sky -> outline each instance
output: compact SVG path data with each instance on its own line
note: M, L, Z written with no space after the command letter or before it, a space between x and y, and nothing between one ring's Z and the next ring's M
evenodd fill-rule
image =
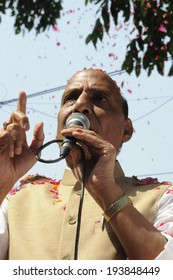
M0 126L2 127L3 122L9 118L12 111L16 109L16 101L19 91L24 90L27 94L28 98L27 107L27 114L30 120L31 128L27 134L28 144L31 141L34 124L38 121L43 121L45 129L45 142L55 138L57 123L57 113L59 109L63 88L71 76L78 71L84 68L98 68L110 73L112 78L116 81L122 92L129 104L129 117L133 120L134 132L133 137L128 143L124 144L118 158L127 176L137 175L141 178L148 176L156 178L160 181L173 181L172 150L172 138L173 134L172 115L173 96L172 91L173 77L162 76L155 71L149 78L143 69L140 76L136 77L134 72L130 75L119 71L125 55L126 48L132 28L131 24L124 24L121 19L117 27L112 25L109 35L104 35L104 40L98 44L97 51L92 44L86 45L85 40L86 36L91 32L96 17L95 10L92 5L86 6L78 1L65 1L61 19L57 23L57 29L51 28L43 33L36 36L34 30L24 35L15 35L13 25L14 19L8 15L3 16L0 28L0 102L14 99L13 103L8 101L6 105L0 105ZM38 162L27 174L39 173L57 179L61 179L65 165L65 161L49 165ZM33 93L40 93L39 96L31 98ZM167 73L170 62L167 62L166 69Z

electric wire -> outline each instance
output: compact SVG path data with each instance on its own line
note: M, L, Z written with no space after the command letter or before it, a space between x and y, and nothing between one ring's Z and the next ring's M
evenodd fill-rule
M48 94L53 92L58 91L65 89L65 85L61 86L60 86L46 90L30 94L27 95L27 99L36 97ZM15 102L19 101L18 100L18 98L14 98L12 99L7 100L3 101L0 101L0 106Z
M157 173L147 174L137 175L137 177L148 177L154 176L158 175L156 176L168 175L173 174L173 171L169 171L171 172L165 172Z
M147 116L151 114L159 109L171 101L172 101L173 97L171 97L171 98L158 106L152 110L147 113L146 113L139 117L133 120L133 122L135 122L142 119Z
M38 113L51 118L57 119L57 116L53 116L51 115L36 109L34 109L30 107L27 106L27 109L31 110Z

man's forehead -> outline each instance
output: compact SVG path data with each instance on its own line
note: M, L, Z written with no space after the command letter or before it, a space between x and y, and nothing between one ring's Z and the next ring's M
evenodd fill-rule
M83 70L79 72L78 72L74 75L71 78L68 82L64 92L62 96L62 103L65 96L73 91L80 89L80 90L84 88L87 89L97 89L105 92L109 95L117 101L115 102L122 103L122 97L121 92L115 81L107 74L103 71L99 70L87 70Z
M115 87L117 88L115 81L112 80L111 77L104 72L100 70L82 70L84 71L77 72L68 82L66 87L77 86L96 86L103 85L105 82L105 85L111 87Z
M92 78L96 79L100 79L101 77L104 78L109 78L111 79L106 73L100 70L84 70L77 72L75 75L74 74L70 80L86 79L92 79Z

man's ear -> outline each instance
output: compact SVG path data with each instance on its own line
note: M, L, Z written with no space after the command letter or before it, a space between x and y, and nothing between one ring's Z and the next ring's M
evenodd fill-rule
M123 142L126 142L130 140L132 136L133 132L133 127L131 119L128 118L124 120L124 125L123 138Z

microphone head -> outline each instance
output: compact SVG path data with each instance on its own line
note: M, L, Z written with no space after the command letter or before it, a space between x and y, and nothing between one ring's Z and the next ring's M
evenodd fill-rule
M84 129L89 129L90 127L90 122L89 120L84 114L76 112L77 113L73 113L67 118L65 127L68 128L69 128L71 124L82 126L83 126Z

